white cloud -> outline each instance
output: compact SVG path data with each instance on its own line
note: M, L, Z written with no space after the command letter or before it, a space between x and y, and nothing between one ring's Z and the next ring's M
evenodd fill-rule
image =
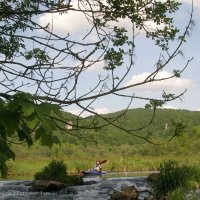
M160 108L165 109L176 109L174 110L179 109L175 107L170 105L169 105L165 105Z
M82 114L80 109L75 109L73 110L68 110L67 112L71 113L75 115L79 115L82 117L87 117L92 115L94 115L89 112L87 111L82 112ZM100 107L98 108L93 108L95 109L91 111L98 113L99 114L106 114L110 112L108 108L104 107ZM79 114L81 113L81 115Z
M48 23L52 24L52 20L53 18L54 32L59 33L66 33L70 32L71 33L75 33L80 32L84 30L89 30L91 26L82 12L70 11L69 12L60 14L59 13L55 13L51 14L52 13L47 13L43 15L40 16L39 20L39 24L45 27ZM130 19L126 18L127 19L119 19L119 22L111 22L110 25L117 25L121 27L125 27L128 31L128 32L132 32L131 22ZM163 25L159 26L152 22L146 22L146 27L150 29L154 29L162 26ZM200 0L193 0L194 2L194 6L200 8ZM73 8L77 8L78 6L78 1L73 1ZM183 0L179 2L183 1L187 3L192 3L192 0Z
M105 107L99 107L101 108L96 108L95 111L96 112L99 114L105 114L109 113L109 109Z
M102 70L105 65L104 61L102 59L101 61L94 63L92 61L88 62L90 61L85 61L84 63L85 69L86 67L87 72L99 71ZM76 67L81 69L82 67L81 63L79 62L76 64L75 65ZM94 58L93 60L95 60Z
M126 19L119 19L118 22L112 22L108 24L112 27L113 26L117 26L121 28L123 27L124 28L127 30L127 35L130 37L132 37L133 32L132 28L133 25L130 19L128 18L124 18ZM149 31L155 31L157 29L162 29L164 26L164 24L161 24L159 25L152 21L147 21L149 22L144 22L145 29ZM137 35L138 35L138 34L143 36L147 34L146 33L144 29L141 29L141 30L135 27L134 30L134 34Z
M67 112L71 113L78 116L80 115L81 117L86 117L91 115L91 113L89 113L89 112L85 111L81 113L81 110L78 109L73 109L73 110L67 110ZM81 114L80 113L81 113Z
M85 16L82 12L70 11L69 12L60 14L58 13L52 13L54 14L49 13L45 13L45 14L40 16L39 20L39 24L42 26L47 26L45 25L50 24L50 29L53 25L53 32L57 34L60 34L67 35L68 33L73 34L78 33L80 37L84 37L87 32L91 29L91 25L88 21ZM128 36L132 36L132 24L130 19L126 18L124 19L119 19L118 22L114 22L108 23L112 26L117 26L126 28L128 32ZM147 22L143 25L145 25L146 29L153 31L157 28L161 28L163 27L162 23L161 25L157 25L153 22ZM95 35L93 31L90 35L88 40L93 41L97 39L96 33ZM142 30L135 29L135 34L139 33L143 35L145 34L145 32L142 28ZM194 0L196 5L200 7L200 1L198 0ZM73 2L73 7L77 9L78 6L76 1ZM185 0L184 1L188 2L191 0Z
M176 91L181 89L185 89L190 87L194 85L193 81L189 79L175 77L170 79L161 81L152 82L135 87L132 89L151 91L159 91L163 90L168 91L172 91L170 90ZM126 83L125 85L127 86L129 85L143 82L150 74L151 73L143 73L141 74L132 76L131 80ZM163 71L157 74L155 78L158 79L166 78L172 76L169 72Z
M66 35L68 33L76 33L81 31L82 30L87 30L89 27L89 25L86 19L85 18L84 14L79 12L80 13L71 12L69 11L68 13L64 13L61 15L57 13L52 14L48 13L47 13L43 15L39 18L39 24L43 26L45 26L48 24L50 24L49 28L50 26L50 29L53 23L53 32L56 33L62 33Z
M90 21L89 23L88 20L84 13L71 10L70 11L62 13L63 14L55 13L44 13L46 14L40 16L38 22L41 26L45 27L48 25L50 31L51 31L55 34L57 34L62 37L67 37L69 33L70 35L70 39L73 40L78 41L82 43L84 38L84 42L86 42L90 43L99 41L99 39L95 31L96 30L91 31L92 27L93 27ZM78 4L81 8L81 6L78 1L74 1L70 4L72 5L74 9L78 9ZM85 9L84 7L83 10Z
M82 35L86 33L86 31L90 30L91 26L84 14L84 13L71 10L72 11L65 12L60 14L58 13L45 13L45 14L40 16L39 20L39 24L43 26L45 26L48 24L50 24L49 28L51 28L53 25L53 32L59 34L67 35L68 33L72 34L79 33L79 35ZM74 1L70 3L72 5L74 9L76 9L80 6L81 6L78 1Z

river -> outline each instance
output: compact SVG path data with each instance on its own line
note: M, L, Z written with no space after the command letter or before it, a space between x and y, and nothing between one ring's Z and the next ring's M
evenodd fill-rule
M134 185L140 192L139 200L143 200L148 194L147 190L151 190L150 186L147 181L145 176L141 176L139 177L127 177L105 178L84 178L85 185L79 186L74 186L65 188L56 193L42 192L31 192L29 191L31 187L32 181L0 181L0 200L108 200L113 192L115 190L120 191L122 187L126 186L130 186Z

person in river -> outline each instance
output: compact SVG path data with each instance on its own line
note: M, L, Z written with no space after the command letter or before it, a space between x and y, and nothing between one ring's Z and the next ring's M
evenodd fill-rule
M102 169L100 160L97 160L95 166L94 165L93 170L95 170L99 172L102 172Z

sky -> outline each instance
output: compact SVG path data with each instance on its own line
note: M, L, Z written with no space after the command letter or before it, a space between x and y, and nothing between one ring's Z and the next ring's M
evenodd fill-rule
M163 91L178 94L187 89L187 92L182 97L182 98L166 104L163 108L178 109L185 109L195 111L200 111L200 78L199 74L200 64L200 0L194 0L194 7L193 18L195 25L191 31L190 36L181 48L183 55L174 60L164 69L157 75L157 78L163 78L172 75L173 69L180 69L185 66L188 60L192 59L187 68L182 74L180 78L175 78L160 82L144 85L127 90L124 94L134 94L138 96L155 98L159 98ZM134 66L122 84L124 86L142 81L155 69L155 64L157 61L161 51L149 40L145 39L144 33L140 31L136 39L134 57ZM83 14L74 12L70 12L61 15L57 14L44 14L39 16L38 23L43 26L49 23L52 23L52 17L54 26L53 31L57 34L65 36L69 32L72 38L77 40L81 40L89 29L89 25ZM114 112L125 109L129 105L130 101L123 97L117 97L112 95L97 99L91 107L91 109L100 114L104 114ZM105 64L103 61L96 64L81 75L78 87L79 94L87 93L90 90L91 86L98 82L99 76L106 77L107 75L103 67ZM191 10L191 4L192 0L179 0L182 4L179 11L174 15L175 24L179 26L182 30L187 25L189 18L189 13ZM142 100L134 99L129 108L143 108L147 102ZM64 108L64 110L75 114L80 114L81 109L73 105L72 106ZM118 25L127 28L130 32L130 25L127 19L119 21ZM92 34L86 39L90 42L96 40L96 35ZM125 72L123 68L116 71L116 76L121 76ZM83 112L81 116L85 117L89 115L87 112ZM156 26L152 24L148 24L149 28ZM174 49L176 45L174 43L170 46ZM84 106L88 104L83 104Z
M200 111L200 91L199 93L200 83L199 73L200 65L200 38L199 40L200 32L200 1L198 0L194 0L194 16L193 18L195 22L195 25L192 31L187 43L184 45L185 55L187 55L187 57L193 57L193 59L188 68L184 73L182 77L186 78L194 83L189 88L188 86L187 93L183 96L185 96L184 100L182 103L178 104L176 103L171 105L173 106L181 109L196 110ZM182 4L185 4L185 10L191 5L191 1L189 0L184 0Z
M182 66L183 67L187 62L187 60L193 58L186 70L182 73L181 78L175 78L162 82L149 84L134 88L133 90L128 92L143 96L159 97L162 91L170 92L178 94L187 89L187 92L182 97L182 98L166 104L163 108L178 109L185 109L195 111L200 111L200 69L200 0L194 0L194 8L193 19L195 24L187 41L181 48L185 56L180 57L171 63L168 67L158 74L158 78L169 76L175 68ZM135 65L134 69L127 77L124 83L124 85L135 83L142 80L149 75L155 66L155 63L158 58L159 52L157 48L152 46L152 42L147 42L142 35L141 33L136 43L135 58ZM81 38L84 34L82 30L88 25L84 17L79 14L72 13L68 15L53 16L55 17L54 23L55 27L54 30L58 33L64 33L69 32L73 34L78 38ZM117 98L113 96L109 96L98 100L93 104L93 109L100 114L115 112L126 108L129 103L130 102L123 98ZM189 19L189 13L191 10L191 0L181 0L182 5L175 17L176 24L181 27L185 27ZM89 87L91 82L96 80L94 78L96 74L104 74L104 73L100 65L104 63L99 63L99 64L90 69L86 74L82 76L82 82L80 87L80 91L84 90ZM130 108L144 107L147 102L139 100L133 100ZM50 16L51 15L47 14L40 17L39 22L43 25L49 22ZM73 106L66 108L66 110L75 114L79 114L81 110L78 108ZM128 21L125 20L120 22L122 26L128 28ZM86 111L81 116L85 116L89 115ZM92 36L88 39L93 40ZM152 23L148 26L154 26ZM118 73L122 73L120 70Z

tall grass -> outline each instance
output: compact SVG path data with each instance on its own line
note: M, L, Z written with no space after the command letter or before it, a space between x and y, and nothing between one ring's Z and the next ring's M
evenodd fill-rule
M178 162L170 160L160 165L160 170L159 168L160 173L158 179L152 182L155 195L157 198L162 195L166 195L169 193L172 195L182 195L181 189L187 190L195 188L195 185L197 188L200 181L200 168L195 166L191 166L181 165Z
M17 159L14 161L8 161L8 174L12 176L13 175L29 175L31 176L38 171L40 171L43 167L49 163L50 159L44 159L46 158L38 159L33 159L28 158L24 159Z
M181 188L178 188L172 191L168 192L167 196L169 200L185 200L185 190Z
M110 156L108 157L97 157L93 158L84 156L80 157L72 156L69 158L65 156L58 158L64 160L68 167L68 174L79 174L80 170L86 170L91 169L94 165L96 159L102 159L102 160L106 159L108 161L102 165L103 171L114 172L124 172L145 171L149 171L160 170L160 165L165 159L168 160L168 157L161 157L157 158L153 157L125 157L127 158L120 157L118 158ZM31 179L33 178L33 174L39 171L51 161L55 159L54 155L53 157L32 157L34 158L27 157L19 158L17 157L15 161L9 161L8 164L9 170L9 174L16 177L17 176L28 177ZM181 165L192 166L190 165L200 166L198 162L196 157L180 157L176 159L176 163L177 162Z
M168 200L199 200L199 198L197 194L193 191L188 192L184 189L182 188L178 188L172 191L168 192L167 196L168 198Z

